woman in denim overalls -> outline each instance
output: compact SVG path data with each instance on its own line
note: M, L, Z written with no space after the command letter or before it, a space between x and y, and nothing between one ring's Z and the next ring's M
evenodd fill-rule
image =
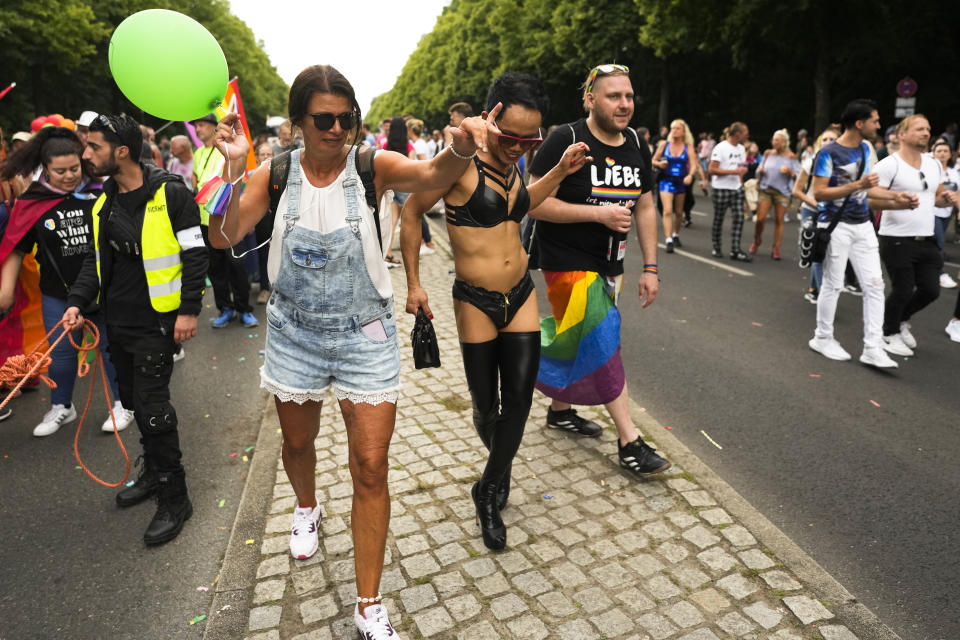
M321 512L315 496L316 439L322 400L331 388L338 400L347 429L350 467L354 489L352 519L358 599L354 622L363 639L396 638L379 593L390 506L387 484L387 451L394 427L399 386L399 362L392 292L375 224L355 165L361 113L349 81L331 66L313 66L302 71L290 88L288 111L291 121L303 130L304 149L291 155L286 189L280 200L273 232L269 269L274 288L267 308L268 332L260 384L274 394L283 434L282 459L297 498L290 544L292 556L305 559L316 553ZM373 160L377 196L389 189L406 192L448 188L463 172L478 147L485 146L487 131L497 132L492 119L467 118L454 133L454 143L431 161L417 162L396 153L378 152ZM234 198L221 222L211 222L210 242L214 247L231 247L255 226L269 206L269 167L252 173L241 198ZM215 143L229 159L230 176L242 173L249 147L236 115L228 115L219 123Z

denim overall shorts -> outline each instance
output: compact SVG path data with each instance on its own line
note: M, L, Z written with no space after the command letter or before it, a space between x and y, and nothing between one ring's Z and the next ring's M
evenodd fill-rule
M392 297L383 298L375 287L365 264L360 229L365 222L359 212L360 179L355 166L356 147L348 153L343 186L346 208L346 226L324 234L298 225L302 178L299 150L292 152L286 189L287 206L283 216L284 229L280 246L281 264L266 311L267 327L264 363L261 369L261 386L285 402L322 401L331 386L337 399L369 404L396 403L399 390L400 362Z

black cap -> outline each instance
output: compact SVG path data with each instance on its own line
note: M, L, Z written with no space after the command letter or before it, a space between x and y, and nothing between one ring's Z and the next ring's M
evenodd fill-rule
M218 125L218 120L216 116L212 113L203 116L195 119L191 121L191 124L194 123L203 121L208 122L214 125Z

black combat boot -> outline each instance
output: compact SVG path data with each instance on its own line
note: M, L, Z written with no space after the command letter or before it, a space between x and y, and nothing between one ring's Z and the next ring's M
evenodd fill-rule
M157 475L151 464L145 457L140 455L134 465L140 465L139 475L133 485L125 488L116 494L116 502L118 506L123 508L132 506L140 503L155 494L157 489Z
M187 494L184 471L157 473L157 480L158 485L156 498L157 504L157 510L144 535L144 542L148 545L158 545L174 539L181 531L187 519L191 517L193 511L192 506Z

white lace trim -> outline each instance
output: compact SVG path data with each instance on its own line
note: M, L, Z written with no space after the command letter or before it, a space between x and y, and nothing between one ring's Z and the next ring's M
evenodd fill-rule
M286 387L269 379L265 376L261 374L261 380L260 387L265 389L270 393L274 395L282 402L294 402L301 405L308 401L322 402L326 397L329 390L329 386L320 390L303 390Z
M348 400L354 404L364 403L374 406L384 403L388 403L397 404L399 393L399 389L395 389L372 392L360 392L342 389L334 386L334 394L338 401Z

